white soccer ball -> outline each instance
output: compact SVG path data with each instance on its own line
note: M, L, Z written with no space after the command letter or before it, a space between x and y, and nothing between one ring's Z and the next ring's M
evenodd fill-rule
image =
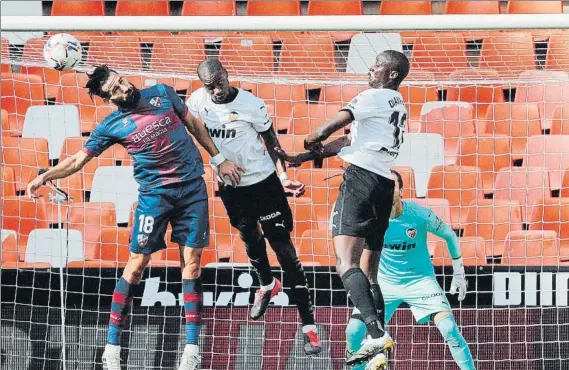
M44 58L49 66L57 70L62 71L73 69L81 60L82 56L82 48L80 43L74 36L63 33L55 34L48 40L44 46Z

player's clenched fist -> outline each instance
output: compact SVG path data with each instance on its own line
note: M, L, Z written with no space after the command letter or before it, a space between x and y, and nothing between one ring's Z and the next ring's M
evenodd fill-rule
M26 192L27 196L31 198L39 198L40 196L37 192L44 184L43 176L40 175L34 179L28 184Z
M220 164L219 163L218 169L220 177L225 180L230 180L231 184L235 186L240 183L241 177L241 173L245 173L245 169L241 166L227 159Z

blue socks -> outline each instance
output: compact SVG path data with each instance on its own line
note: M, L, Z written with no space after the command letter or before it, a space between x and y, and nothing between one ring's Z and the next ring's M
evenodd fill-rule
M186 323L186 335L187 333L186 343L189 344L198 345L198 340L200 332L201 322L201 314L203 306L203 293L201 276L196 279L183 279L183 294Z
M364 322L358 319L351 318L346 328L346 339L347 349L350 353L354 353L358 351L362 346L362 342L365 338L367 331L366 324L365 326ZM351 368L351 370L364 370L366 366L365 362L364 364L357 365Z
M436 325L447 343L453 358L461 370L475 370L474 362L467 343L461 334L457 325L452 315L448 315L439 321Z
M122 331L128 320L128 314L132 301L132 286L125 279L121 277L116 284L112 299L112 302L107 341L109 344L116 345L120 345L120 338Z

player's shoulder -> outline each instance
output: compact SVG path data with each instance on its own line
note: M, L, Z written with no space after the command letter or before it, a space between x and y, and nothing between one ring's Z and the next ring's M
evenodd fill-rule
M120 110L115 110L108 115L101 121L97 127L105 128L108 127L114 123L124 114L119 111Z
M201 87L192 92L187 101L189 102L190 101L196 103L202 101L206 95L206 89L203 87Z
M260 98L248 91L240 88L238 88L239 91L238 96L240 100L241 103L246 106L250 106L252 110L253 109L257 109L260 107L265 105L265 104L264 100Z
M403 99L401 93L398 91L390 89L376 88L370 88L363 91L351 101L355 104L371 105L376 106L388 105L392 107L399 104L403 104Z
M429 216L432 212L431 209L428 208L412 201L402 201L404 205L404 208L406 212L409 216L413 216L421 218L425 218Z
M161 83L148 87L144 88L140 90L142 98L143 97L159 96L163 96L167 97L171 92L175 92L175 90L171 86Z

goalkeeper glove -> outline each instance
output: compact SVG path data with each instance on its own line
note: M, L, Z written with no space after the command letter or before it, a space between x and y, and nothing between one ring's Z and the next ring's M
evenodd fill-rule
M453 270L453 276L449 293L452 295L456 294L458 290L458 300L461 301L465 298L467 290L468 283L466 279L464 267L463 260L460 256L460 258L452 260Z

